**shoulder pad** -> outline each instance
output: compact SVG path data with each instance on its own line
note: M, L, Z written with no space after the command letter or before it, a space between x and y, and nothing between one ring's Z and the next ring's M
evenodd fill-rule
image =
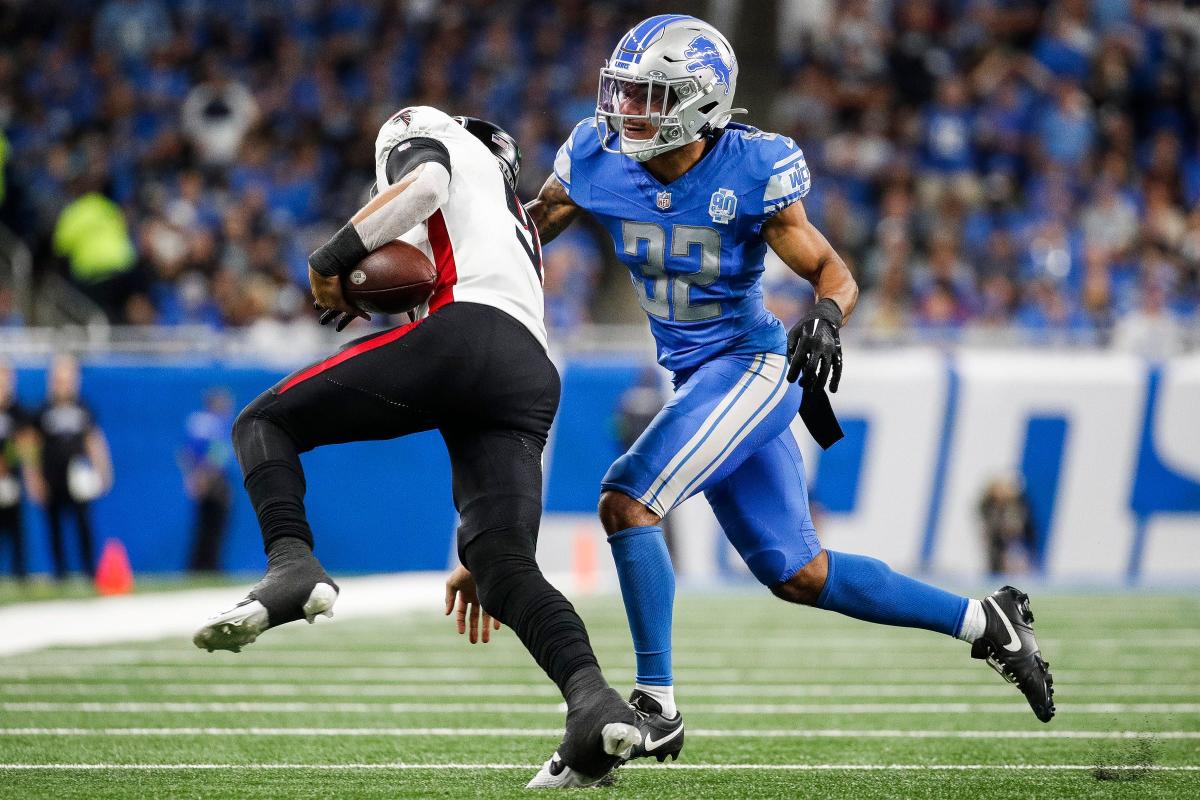
M440 110L427 106L413 106L400 109L381 126L376 142L376 152L387 152L398 143L408 138L417 137L439 138L447 129L449 125L457 125L453 119Z
M730 131L739 137L742 150L741 156L751 177L762 192L761 214L768 217L807 195L811 187L811 176L803 152L791 138L775 133L766 132L742 124Z
M726 127L728 135L732 134L739 140L743 162L750 173L756 178L765 182L774 173L787 166L788 161L796 159L800 149L792 138L776 133L763 131L755 127L738 123L729 123Z
M566 188L570 189L575 176L574 167L598 153L604 152L600 147L594 117L588 117L578 123L557 153L554 163L554 173Z
M419 137L439 140L444 139L449 126L459 127L453 119L438 109L427 106L414 106L400 109L380 127L375 144L375 159L377 179L386 174L386 166L389 155L395 146L406 140Z

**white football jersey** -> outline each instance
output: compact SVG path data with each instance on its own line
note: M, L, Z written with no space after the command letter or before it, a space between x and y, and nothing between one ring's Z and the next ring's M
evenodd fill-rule
M454 301L492 305L520 321L546 348L540 245L535 228L503 178L498 161L482 143L445 113L429 106L415 106L400 110L381 127L375 145L376 180L380 190L389 185L385 169L391 149L408 139L423 137L439 141L449 153L451 173L448 200L427 220L399 238L421 249L437 268L438 280L432 297L416 313L418 318Z

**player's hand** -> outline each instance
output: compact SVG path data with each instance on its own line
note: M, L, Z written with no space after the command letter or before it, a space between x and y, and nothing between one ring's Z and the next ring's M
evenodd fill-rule
M455 608L457 599L456 627L459 634L468 633L468 641L473 644L477 642L489 643L491 629L500 629L501 623L483 610L479 602L474 578L466 568L460 565L451 572L446 581L445 615L449 615Z
M837 392L842 370L842 355L839 331L843 317L840 309L832 299L826 298L816 303L802 319L791 328L788 337L788 349L789 367L787 378L789 382L795 382L801 375L800 384L806 392L824 387L828 378L830 392Z
M348 301L343 295L340 278L336 276L323 276L310 267L308 273L315 308L322 311L319 322L323 326L336 319L335 329L341 332L356 316L370 321L370 315Z

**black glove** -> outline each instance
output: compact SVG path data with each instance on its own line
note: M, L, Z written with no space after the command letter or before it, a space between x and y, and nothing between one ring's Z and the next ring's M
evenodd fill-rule
M336 320L335 330L339 332L343 330L352 321L357 317L355 315L340 312L335 309L325 309L315 302L314 305L315 309L322 312L319 318L319 324L324 326Z
M829 392L837 392L842 370L842 356L840 339L838 331L844 316L835 301L825 298L816 303L809 311L790 331L788 337L788 355L790 362L787 378L789 382L794 382L804 372L800 384L806 393L823 387L829 378Z

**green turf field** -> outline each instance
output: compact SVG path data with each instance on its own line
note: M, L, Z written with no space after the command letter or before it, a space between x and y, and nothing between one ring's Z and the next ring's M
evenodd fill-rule
M53 581L43 575L28 581L20 581L10 578L0 577L0 607L14 604L41 601L82 599L96 597L96 591L91 581L79 575L62 582ZM248 576L232 576L215 574L202 576L150 575L138 574L134 593L139 594L178 591L208 587L246 584Z
M1039 636L1056 678L1058 715L1049 726L1038 723L1017 691L968 654L965 644L931 634L886 629L780 603L762 594L681 595L677 605L676 674L689 740L678 767L632 764L620 770L614 788L588 790L594 797L705 798L825 797L862 798L1200 797L1200 597L1169 596L1033 597ZM504 797L530 794L521 788L555 747L563 716L557 695L508 630L487 646L470 646L453 634L431 598L429 614L399 619L286 626L239 654L199 652L186 639L104 648L65 648L0 659L0 798L198 797ZM633 680L630 644L618 598L589 600L579 604L610 679L624 692Z

